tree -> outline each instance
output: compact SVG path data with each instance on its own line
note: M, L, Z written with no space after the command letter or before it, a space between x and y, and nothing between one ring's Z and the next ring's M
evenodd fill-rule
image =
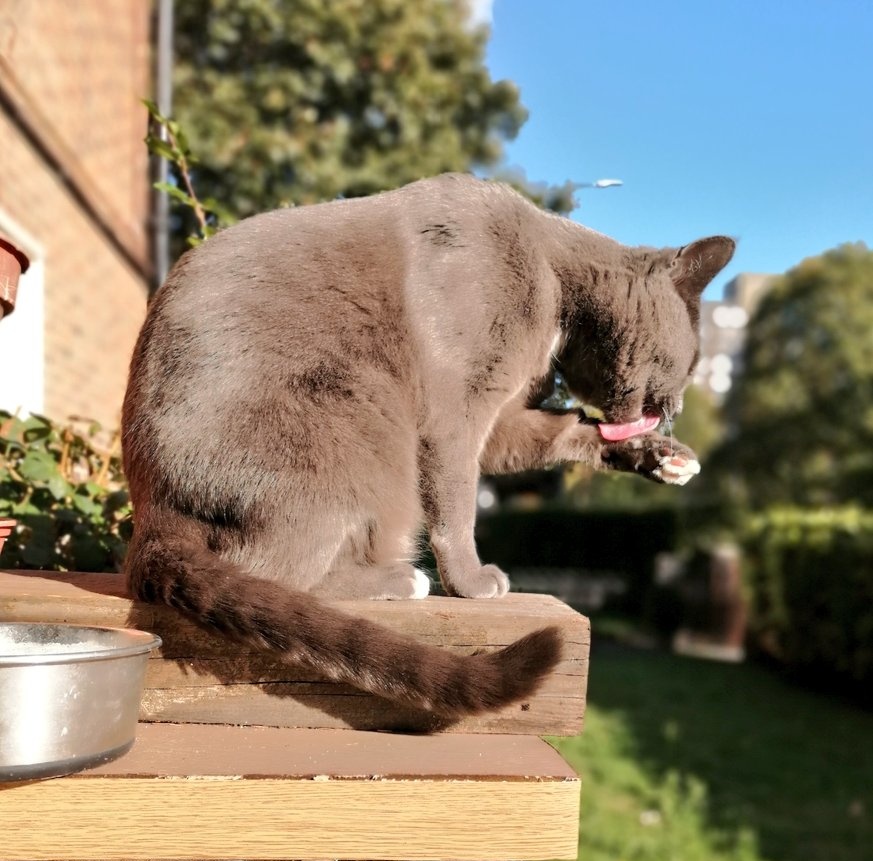
M199 196L218 201L237 218L279 206L366 195L440 172L493 166L501 159L503 142L515 136L527 116L514 83L491 80L483 61L488 29L470 26L465 0L217 0L189 0L176 6L175 115L199 161L192 170ZM572 204L569 185L554 189L536 189L541 201L568 211Z
M740 376L725 406L733 431L716 456L722 474L738 476L733 482L752 507L781 502L808 505L854 502L873 504L873 253L862 244L847 244L804 262L786 274L768 293L750 322Z

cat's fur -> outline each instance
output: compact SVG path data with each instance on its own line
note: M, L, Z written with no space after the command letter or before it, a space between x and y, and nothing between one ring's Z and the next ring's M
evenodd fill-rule
M426 595L428 580L411 566L420 520L425 520L444 586L451 595L501 597L509 586L504 573L478 560L473 535L478 473L529 469L564 461L636 471L656 480L683 483L697 469L693 453L655 433L609 444L579 414L537 410L556 362L572 391L598 404L612 423L637 419L645 409L673 416L697 359L699 294L733 253L733 240L717 236L678 250L633 249L535 207L506 186L447 174L370 198L276 211L246 220L184 255L152 302L134 354L123 414L124 459L136 516L126 568L132 593L141 600L166 603L242 642L266 648L368 691L449 717L495 708L527 696L559 658L560 642L555 629L542 630L494 653L463 657L405 639L367 621L347 616L311 596L409 598Z

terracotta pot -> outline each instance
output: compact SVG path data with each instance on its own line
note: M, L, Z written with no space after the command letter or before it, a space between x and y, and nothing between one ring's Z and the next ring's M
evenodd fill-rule
M20 275L27 271L29 264L27 256L0 233L0 318L11 313L14 309L16 300L18 283Z
M2 553L3 546L5 542L5 539L11 535L16 525L16 521L12 519L0 519L0 553Z

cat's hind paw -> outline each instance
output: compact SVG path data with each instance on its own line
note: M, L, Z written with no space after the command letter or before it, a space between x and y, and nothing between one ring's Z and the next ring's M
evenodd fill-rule
M652 475L664 483L683 486L695 475L700 474L700 463L695 459L687 459L681 456L668 455L660 457L658 467L652 471Z
M391 600L417 600L427 598L432 584L428 575L422 570L405 565L400 566L400 570L384 582L382 588L382 593L374 597Z
M353 565L333 571L312 591L323 597L342 599L404 600L426 598L430 591L431 580L426 573L407 563L397 563L382 566L370 565Z
M430 591L431 585L431 579L425 572L417 568L413 568L413 575L412 594L410 597L414 599L422 599L427 597Z

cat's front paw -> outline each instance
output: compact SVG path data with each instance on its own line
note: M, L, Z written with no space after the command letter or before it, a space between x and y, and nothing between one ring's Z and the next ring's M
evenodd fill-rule
M684 485L695 475L700 473L700 463L695 459L689 459L683 456L673 455L663 455L659 461L659 465L651 472L654 478L667 484Z
M700 472L700 465L696 455L690 448L659 434L652 433L617 442L604 443L601 454L604 465L609 468L638 473L656 482L680 486L686 484L692 477Z
M453 578L446 586L447 591L454 596L469 598L486 598L503 597L509 590L509 580L506 574L496 566L491 564L482 566L477 570L460 578Z

